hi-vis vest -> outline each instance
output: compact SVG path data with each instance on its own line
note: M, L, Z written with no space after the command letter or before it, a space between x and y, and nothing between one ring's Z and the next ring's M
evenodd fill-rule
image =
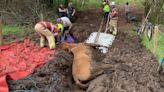
M52 24L53 23L43 21L38 23L40 24L48 29L49 29L49 31L56 33L58 33L58 30L57 26Z
M110 6L106 4L103 9L104 12L110 12Z
M63 25L59 23L57 25L58 31L62 32L63 34L64 29Z

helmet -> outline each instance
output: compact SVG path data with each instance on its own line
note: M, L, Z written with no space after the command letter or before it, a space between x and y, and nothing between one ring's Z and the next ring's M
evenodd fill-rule
M62 24L60 23L58 23L57 26L59 32L63 32L64 28Z

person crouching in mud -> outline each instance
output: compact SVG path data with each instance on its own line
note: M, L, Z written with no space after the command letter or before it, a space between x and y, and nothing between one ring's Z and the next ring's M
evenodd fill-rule
M38 22L35 26L35 30L40 36L40 47L45 47L45 43L46 39L48 40L49 48L50 49L54 49L56 46L55 42L55 38L58 39L60 39L60 37L59 37L62 32L62 30L57 28L59 27L57 26L56 25L51 23L52 22L48 22L42 21L43 22Z
M58 18L57 21L57 25L59 25L59 24L63 26L64 28L61 40L61 42L64 42L65 40L70 43L74 43L73 35L74 34L70 32L71 29L73 25L72 24L68 17L60 17L62 18Z

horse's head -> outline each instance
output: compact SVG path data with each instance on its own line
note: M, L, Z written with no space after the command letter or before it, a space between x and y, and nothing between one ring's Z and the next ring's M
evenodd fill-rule
M60 48L62 49L71 51L71 49L75 48L77 44L70 43L64 42L60 44L59 47Z

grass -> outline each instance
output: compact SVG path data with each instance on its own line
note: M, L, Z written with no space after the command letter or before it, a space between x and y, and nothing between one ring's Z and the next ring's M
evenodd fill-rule
M79 10L84 10L92 8L100 7L101 5L101 0L88 0L87 3L86 1L82 7L82 3L78 1L78 2L77 4L77 0L73 0L73 3L76 9Z
M84 5L83 7L82 5L79 1L77 4L77 0L73 0L73 3L76 8L76 9L80 10L84 10L97 7L100 7L102 3L102 0L88 0ZM144 0L108 0L111 1L115 1L117 5L124 5L127 3L125 2L129 2L132 6L133 5L140 7L141 7Z
M25 33L25 28L19 25L3 25L3 26L2 30L3 28L2 32L4 37L7 36L5 37L13 36L19 39L23 38L24 36L25 38L26 31Z
M163 58L164 54L164 34L159 33L158 36L158 47L156 52L154 52L154 45L153 47L154 42L154 38L153 37L151 41L150 42L146 36L144 36L142 37L143 41L142 42L145 46L145 47L151 51L153 53L154 53L155 56L158 60L159 61Z
M116 2L116 4L121 5L125 5L127 1L128 3L129 1L129 4L141 7L143 2L145 1L143 0L115 0Z
M77 0L72 0L73 4L76 8L78 10L84 10L92 8L101 7L102 1L103 0L87 0L83 6L82 5L81 1ZM4 25L3 30L3 34L6 35L15 34L24 35L25 33L25 29L22 27L18 25ZM135 5L141 5L141 4L143 0L117 0L113 0L116 1L117 6L118 5L125 5L126 2L129 1L130 4ZM61 2L57 2L60 3L64 1L64 0L59 1ZM111 0L110 0L108 1L113 1Z
M24 28L18 25L4 25L3 28L3 35L7 36L6 35L16 34L23 35L25 33Z

